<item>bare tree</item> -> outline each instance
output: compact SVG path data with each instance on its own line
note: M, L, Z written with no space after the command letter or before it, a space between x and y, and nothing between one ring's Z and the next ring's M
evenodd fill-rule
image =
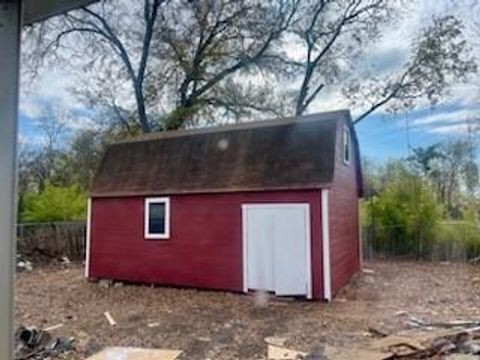
M163 19L162 24L159 28L160 37L166 48L158 48L164 53L160 55L168 59L168 67L158 74L159 81L164 81L167 74L172 80L175 109L166 120L165 128L177 128L200 112L210 112L222 107L227 114L231 112L237 117L247 109L274 112L275 108L266 99L265 90L248 82L242 74L258 74L268 67L272 69L282 56L277 52L283 35L290 25L298 7L299 0L278 0L268 1L226 0L218 1L204 0L194 1L182 0L173 3L162 13Z
M412 109L420 100L425 100L434 105L447 93L452 84L466 81L469 75L477 71L477 66L471 54L467 43L462 34L463 27L462 22L450 15L434 18L432 24L424 29L415 41L410 58L399 74L392 74L383 79L375 77L358 80L346 88L345 92L353 104L367 103L368 105L355 121L357 123L379 108L384 107L390 111L407 110Z
M45 147L49 152L53 152L59 145L59 140L62 135L66 132L66 123L68 115L68 111L65 109L55 105L56 104L49 104L42 107L41 112L36 120L36 124L45 139Z
M68 111L57 104L50 103L42 106L38 115L35 119L35 124L39 130L40 142L33 144L23 144L19 159L19 168L21 191L33 186L35 190L42 190L48 181L53 178L58 171L58 166L62 153L62 149L64 142L61 138L66 134L68 130L66 125L69 117Z
M134 6L131 10L125 3L113 4L109 1L102 2L102 4L79 10L51 20L45 24L39 26L34 38L37 42L37 47L30 58L37 59L43 59L48 55L63 56L75 64L75 56L85 57L87 68L96 64L109 73L111 81L115 77L128 80L131 85L136 104L136 115L143 132L151 132L151 124L148 118L144 91L154 33L160 8L167 0L143 0L142 10ZM128 13L135 13L135 24L128 23ZM119 121L126 122L125 118L119 117ZM70 35L74 37L67 40Z
M255 111L272 111L276 109L264 86L258 86L244 77L259 76L260 71L281 58L275 48L280 44L282 36L292 21L300 0L275 0L263 1L229 0L214 1L208 0L191 1L183 0L144 0L142 12L136 2L121 1L119 6L108 1L74 12L53 20L29 37L42 45L37 47L35 59L58 55L73 68L81 66L89 75L76 91L90 104L107 109L122 126L134 133L138 122L142 132L182 127L189 124L197 114L211 114L220 109L237 118L249 109ZM129 108L130 96L124 92L126 82L130 84L136 104L134 113ZM225 91L234 88L239 91L226 96ZM232 87L233 82L240 86Z
M410 109L425 100L433 104L439 101L448 91L451 85L465 80L476 71L476 65L464 36L464 28L462 22L450 15L433 17L431 24L422 29L412 44L409 58L400 71L391 71L384 76L370 74L362 69L363 50L379 39L384 31L399 17L399 2L380 0L350 0L316 1L304 0L298 14L300 19L292 26L292 31L303 44L303 54L300 58L292 59L290 65L300 70L301 78L300 85L294 90L295 110L296 115L302 115L328 86L343 87L343 94L350 104L360 109L361 113L354 121L358 123L370 114L381 108L393 111Z
M341 64L349 59L356 56L365 43L378 36L379 28L390 16L392 1L378 0L323 0L319 1L307 0L303 2L302 10L299 12L300 18L291 31L303 42L304 51L301 60L296 63L301 68L302 76L301 84L296 93L295 106L296 115L302 115L311 103L315 100L327 84L335 83L340 75L346 71Z

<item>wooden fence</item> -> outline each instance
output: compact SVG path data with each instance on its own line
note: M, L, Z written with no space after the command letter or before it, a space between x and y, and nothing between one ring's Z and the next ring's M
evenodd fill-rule
M43 256L49 258L60 258L64 256L68 257L71 261L79 261L84 259L85 255L86 222L61 222L59 223L46 223L34 224L30 223L17 225L17 253L28 256Z

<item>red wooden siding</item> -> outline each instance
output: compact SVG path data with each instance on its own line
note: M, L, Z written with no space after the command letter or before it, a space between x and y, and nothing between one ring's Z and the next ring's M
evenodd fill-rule
M337 145L334 178L329 194L330 250L331 257L330 261L331 265L332 294L334 294L351 279L352 276L358 271L360 266L359 251L358 191L356 169L356 160L355 149L351 140L350 155L350 161L349 165L345 165L343 161L343 127L340 122L337 131Z
M323 297L322 253L321 236L321 195L319 190L305 191L253 192L214 194L174 195L170 197L171 225L170 240L144 240L144 197L118 198L93 198L92 205L90 276L94 278L103 278L191 287L243 291L243 266L241 205L245 203L301 202L310 204L311 214L312 281L313 297L318 300Z

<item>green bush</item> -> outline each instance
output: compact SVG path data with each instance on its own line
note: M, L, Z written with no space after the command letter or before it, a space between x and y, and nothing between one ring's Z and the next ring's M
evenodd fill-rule
M442 208L437 200L434 192L430 185L417 177L404 173L385 187L379 194L364 204L364 212L363 219L373 232L373 249L386 254L398 256L415 254L422 257L426 255L435 237L436 227L442 217Z
M437 224L435 236L436 252L435 257L440 260L447 259L467 260L476 257L480 256L480 224L466 221L449 221Z
M21 222L45 222L68 221L84 220L86 217L86 193L77 186L60 187L48 184L43 191L39 193L31 192L25 194L22 200L22 213L19 215Z

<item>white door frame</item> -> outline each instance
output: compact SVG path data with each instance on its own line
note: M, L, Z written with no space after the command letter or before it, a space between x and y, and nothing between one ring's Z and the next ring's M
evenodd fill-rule
M329 303L332 299L332 288L330 253L330 246L329 205L329 189L321 189L321 213L322 233L323 275L323 279L324 299Z
M243 269L243 289L244 293L248 293L248 281L247 246L247 218L245 215L247 210L251 208L252 209L258 208L263 209L274 209L284 207L299 206L304 208L306 212L306 278L307 290L306 299L312 299L312 280L311 251L311 231L312 233L310 214L310 204L306 203L249 203L247 204L242 204L242 243L243 257L242 261Z

